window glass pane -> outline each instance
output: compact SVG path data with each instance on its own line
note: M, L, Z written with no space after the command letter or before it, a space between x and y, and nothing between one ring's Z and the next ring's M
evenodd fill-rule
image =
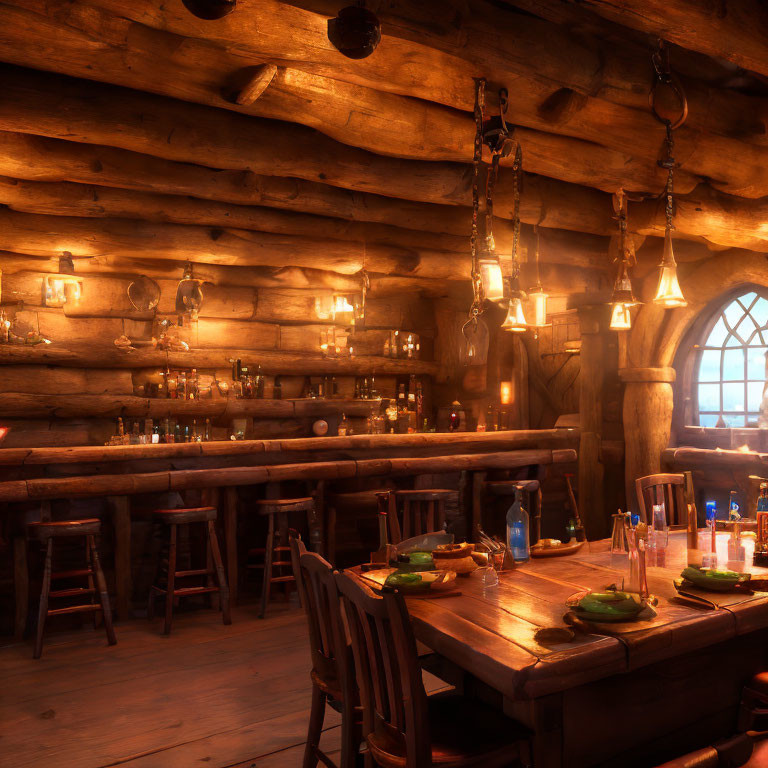
M746 410L745 405L745 388L743 383L724 383L722 386L722 405L723 411L734 412L743 412Z
M737 299L743 306L746 311L750 311L753 303L757 295L754 291L745 294Z
M699 372L699 381L720 381L720 361L722 353L718 350L705 350L702 352Z
M738 301L732 301L725 309L723 314L724 314L729 326L733 329L739 322L744 314L744 310L741 306Z
M718 414L700 414L699 419L699 425L703 427L715 427L719 417Z
M744 380L745 376L744 367L744 348L737 349L729 349L723 352L723 381Z
M720 384L699 384L699 409L703 411L720 411Z
M747 426L756 428L760 425L758 425L759 413L748 413L747 416Z
M768 301L765 297L760 297L752 308L751 313L757 324L761 328L768 326Z
M728 331L722 318L722 316L714 326L706 342L705 346L712 347L720 347L724 344Z
M737 335L731 334L727 339L724 346L729 347L742 346L743 342Z
M747 352L748 356L748 377L753 380L763 380L765 377L765 370L766 362L765 358L766 346L756 346L749 348Z
M762 382L748 382L747 386L748 392L748 409L754 412L759 411L762 398L763 389L766 383Z
M757 330L757 327L750 315L746 314L739 323L736 329L736 333L742 338L746 344Z
M724 414L723 417L725 422L728 427L742 427L746 426L746 419L744 414Z

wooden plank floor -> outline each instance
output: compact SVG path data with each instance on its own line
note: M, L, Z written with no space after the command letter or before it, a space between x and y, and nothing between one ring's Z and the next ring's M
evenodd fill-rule
M209 768L294 768L301 764L310 700L310 660L305 620L294 597L290 604L276 602L266 620L257 620L255 606L241 606L234 611L232 626L223 626L217 614L205 608L177 615L171 637L160 636L161 621L134 620L117 625L118 645L109 648L102 631L84 630L65 633L50 631L42 659L33 661L30 643L0 647L0 766L60 768L189 768L200 765ZM338 714L328 711L322 747L333 755L338 749L340 731Z

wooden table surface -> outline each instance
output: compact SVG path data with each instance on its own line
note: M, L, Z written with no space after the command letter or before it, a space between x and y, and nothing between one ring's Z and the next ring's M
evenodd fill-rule
M716 609L701 607L679 600L672 582L686 565L685 532L672 532L665 568L648 568L648 583L651 593L659 598L655 618L626 623L601 625L599 634L577 634L574 642L542 645L534 637L538 627L565 627L566 599L577 591L602 588L618 582L628 574L610 554L608 541L591 542L575 555L534 560L500 576L499 586L484 588L480 580L472 576L458 579L459 596L429 599L408 599L408 606L417 639L512 700L540 697L677 656L768 626L768 593L740 594L701 593L719 605ZM724 563L728 534L718 534L719 562ZM748 571L768 576L768 569L749 566ZM747 541L749 564L753 542Z

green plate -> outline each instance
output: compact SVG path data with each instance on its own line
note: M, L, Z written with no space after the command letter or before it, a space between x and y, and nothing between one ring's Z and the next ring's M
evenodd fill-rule
M737 580L719 578L708 576L699 569L688 566L681 574L680 578L696 587L707 591L726 592L733 591L737 585L747 582L751 579L751 574L745 573L739 573Z

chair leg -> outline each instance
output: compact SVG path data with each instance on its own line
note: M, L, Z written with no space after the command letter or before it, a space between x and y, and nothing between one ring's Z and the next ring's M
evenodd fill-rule
M325 704L326 696L317 685L313 684L311 709L306 743L302 768L316 768L318 761L317 751L321 735L325 712Z
M52 561L53 540L49 538L47 542L43 580L39 607L37 628L33 658L40 659L42 652L42 644L44 628L47 616L48 608L48 602L51 583Z
M87 536L88 545L91 553L91 558L102 612L102 616L109 645L115 645L117 641L113 627L111 609L106 583L93 536Z
M265 556L262 595L259 618L264 618L267 605L269 598L271 585L274 537L274 514L268 515L268 531L265 550Z
M177 525L170 525L170 540L168 558L168 566L166 590L165 618L164 622L163 635L170 635L172 621L174 600L175 579L177 546Z
M86 566L89 570L93 570L93 564L91 554L91 550L89 537L85 536L85 554ZM89 574L87 578L88 587L91 591L91 595L90 599L91 605L95 605L97 598L93 574ZM98 627L99 611L93 610L93 625L95 631Z
M361 731L359 723L358 712L353 704L345 700L342 709L342 720L341 753L340 768L355 768L362 763L360 753Z
M214 562L219 589L220 598L223 621L225 625L231 624L230 601L230 595L217 538L214 521L208 521L208 530L210 551Z

